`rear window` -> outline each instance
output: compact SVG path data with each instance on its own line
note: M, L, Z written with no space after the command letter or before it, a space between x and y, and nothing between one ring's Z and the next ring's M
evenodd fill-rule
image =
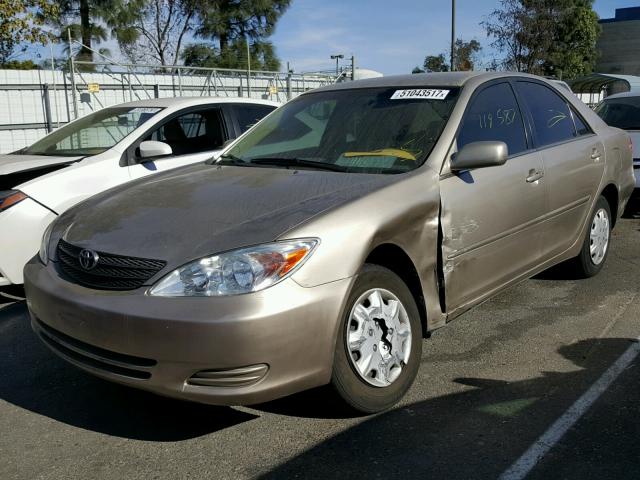
M611 99L606 99L596 107L595 112L610 126L628 130L640 130L640 96L634 97L626 97Z
M233 106L242 134L275 109L275 107L267 105L252 105L238 104Z
M566 101L550 88L537 83L522 81L518 81L516 87L527 105L532 117L538 141L540 146L545 146L569 140L575 137L575 127L569 107Z

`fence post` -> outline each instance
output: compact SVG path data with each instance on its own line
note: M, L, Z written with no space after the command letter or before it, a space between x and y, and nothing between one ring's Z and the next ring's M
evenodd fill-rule
M42 85L43 89L43 97L45 112L45 121L48 134L53 131L52 124L52 120L49 89L49 84L46 83Z
M154 98L156 98L156 99L160 97L160 86L159 84L155 84L153 87L154 93Z
M72 98L73 104L74 119L78 118L77 96L75 78L75 67L72 49L72 41L71 32L69 28L67 31L68 35L69 55L70 70L71 78Z

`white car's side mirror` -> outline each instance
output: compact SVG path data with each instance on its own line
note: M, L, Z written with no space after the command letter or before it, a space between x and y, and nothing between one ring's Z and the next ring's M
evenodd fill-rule
M142 141L139 146L139 152L140 158L146 159L151 158L172 155L173 153L171 146L163 142L155 141Z

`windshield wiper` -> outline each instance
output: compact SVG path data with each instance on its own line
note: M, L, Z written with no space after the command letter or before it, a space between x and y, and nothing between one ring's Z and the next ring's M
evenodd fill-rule
M223 163L219 160L223 160L225 164L226 163L231 164L235 166L249 166L250 163L239 157L232 154L224 154L216 159L213 158L205 162L212 165L217 165Z
M273 157L260 157L249 160L251 164L264 165L270 165L290 167L300 167L311 168L323 170L343 172L347 171L347 168L339 165L299 158Z

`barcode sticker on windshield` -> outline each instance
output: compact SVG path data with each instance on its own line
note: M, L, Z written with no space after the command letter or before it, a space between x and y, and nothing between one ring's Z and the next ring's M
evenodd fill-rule
M444 100L450 91L449 90L435 89L409 89L407 90L396 90L390 98L390 99L394 100L405 99L415 99Z

